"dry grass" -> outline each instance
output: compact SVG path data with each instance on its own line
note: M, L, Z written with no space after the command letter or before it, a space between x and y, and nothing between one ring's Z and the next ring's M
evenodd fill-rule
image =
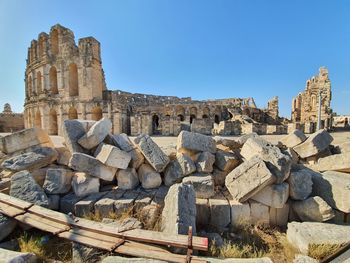
M257 258L262 257L266 255L266 251L263 250L254 244L234 244L230 241L225 240L223 245L220 247L216 247L215 243L210 246L209 251L211 255L216 257L223 258Z
M320 260L324 259L329 256L333 254L344 246L344 244L324 244L316 245L314 244L309 246L309 251L308 255L313 258Z
M101 222L103 218L99 212L97 210L95 213L91 212L87 214L84 214L82 217L82 218L95 221L100 222Z

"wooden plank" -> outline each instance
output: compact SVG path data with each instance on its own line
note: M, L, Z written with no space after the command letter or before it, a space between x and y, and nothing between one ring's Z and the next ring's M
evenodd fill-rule
M115 252L127 255L138 257L154 259L167 261L168 262L173 262L182 263L187 262L187 256L185 255L175 254L168 251L162 251L155 247L150 245L144 245L144 243L141 247L140 244L136 242L130 241L126 241L125 243L114 250ZM196 263L206 263L207 261L200 259L196 257L191 258L191 262Z
M0 202L0 213L1 213L7 216L12 217L13 217L20 214L25 213L25 211L21 209L14 207L4 203Z
M19 208L23 210L25 210L32 206L33 204L22 200L8 195L6 194L0 193L0 202L10 205L14 207Z
M109 242L116 244L122 242L124 242L124 240L119 238L106 235L89 231L90 230L86 230L75 228L73 228L72 231L75 234L91 238L98 240Z

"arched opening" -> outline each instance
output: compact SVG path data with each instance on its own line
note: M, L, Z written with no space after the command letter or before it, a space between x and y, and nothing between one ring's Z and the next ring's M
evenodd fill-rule
M43 93L42 92L42 76L40 71L38 71L37 74L37 88L36 90L37 94Z
M185 111L184 107L183 107L179 105L178 106L177 105L175 109L176 113L176 116L183 115L181 116L185 116Z
M312 94L311 101L312 110L316 110L316 97L317 96L313 95Z
M180 114L178 116L177 114L177 119L180 121L184 121L184 115Z
M78 72L76 64L73 63L69 65L69 96L77 96L79 95L78 80Z
M57 77L57 71L55 67L53 66L50 68L49 75L50 89L52 94L58 94L58 90Z
M95 107L94 109L93 107L91 114L92 112L92 120L98 121L98 120L102 119L102 109L99 107Z
M165 118L168 122L170 119L170 115L168 113L166 116L165 114Z
M204 115L209 116L210 114L210 109L208 107L204 107L203 110L203 116L206 116Z
M220 119L219 115L215 115L214 117L214 121L217 125L218 124L220 123Z
M52 54L57 55L59 52L58 35L58 32L55 28L51 33L50 40L51 46L51 50Z
M190 122L192 125L193 120L196 119L196 115L192 114L190 116Z
M159 119L158 115L153 115L152 118L152 134L159 134Z
M41 120L41 115L39 110L38 110L35 115L35 119L34 126L37 127L41 128L42 127Z
M208 117L208 115L204 114L202 115L202 119L207 119Z
M70 107L68 114L68 118L71 120L74 119L78 119L78 116L77 111L74 107Z
M29 76L27 86L28 84L28 97L31 97L33 92L32 87L32 78L33 77Z
M48 131L49 135L57 135L58 133L58 129L57 114L55 110L53 109L51 109L49 113L49 127Z

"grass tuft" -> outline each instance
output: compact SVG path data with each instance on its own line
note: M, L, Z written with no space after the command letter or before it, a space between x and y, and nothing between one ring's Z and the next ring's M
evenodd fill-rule
M344 246L344 244L321 244L315 245L317 244L313 244L309 246L309 251L308 255L313 258L320 260L324 259L329 256L333 254Z

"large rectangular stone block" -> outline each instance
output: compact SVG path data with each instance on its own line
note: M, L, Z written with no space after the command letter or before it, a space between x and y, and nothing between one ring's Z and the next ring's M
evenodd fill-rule
M210 217L210 225L220 231L220 230L224 230L231 222L231 208L229 203L227 199L223 198L211 198L213 199L209 199Z
M273 226L278 226L283 227L287 226L289 217L289 213L290 209L289 203L285 203L285 205L281 208L274 208L270 207L270 216L269 214L270 221L270 225Z
M80 120L65 120L63 123L62 128L64 140L67 147L71 153L75 152L88 153L88 150L83 148L79 143L78 145L78 140L86 134L86 133L95 122L96 121Z
M75 205L74 212L75 210L75 215L79 217L83 217L89 215L89 214L94 212L94 205L95 203L109 193L107 192L100 192L98 193L94 193L87 196L83 199L77 202Z
M128 166L131 159L131 155L126 152L121 150L115 146L110 145L106 144L103 144L100 149L98 155L97 153L96 159L108 166L121 169L126 169Z
M182 148L196 152L204 152L206 151L215 154L216 150L216 143L214 139L210 136L208 136L197 133L185 131L181 131L177 139L177 150L181 152Z
M297 129L294 130L286 136L282 138L280 142L286 146L290 148L292 148L300 144L306 140L307 138L303 132Z
M260 224L269 225L270 219L269 207L256 201L251 200L249 201L251 213L250 216L251 224Z
M210 214L209 202L208 199L196 198L196 213L197 211L196 220L196 224L199 226L206 226L209 224Z
M250 224L251 220L250 219L251 210L250 212L250 206L248 202L244 203L241 203L236 200L229 200L230 205L231 209L231 224L234 226L238 226L243 225Z
M350 152L346 153L344 153L332 155L322 158L318 159L318 161L316 164L308 166L312 169L315 170L322 172L327 171L336 171L350 173Z
M78 142L82 147L89 150L99 145L106 137L111 131L112 127L112 125L111 121L107 118L102 118L102 119L96 122L88 131L88 132L79 139Z
M276 179L267 167L265 163L259 156L256 156L243 163L237 167L230 173L226 176L225 183L226 186L233 198L241 202L243 202L247 200L254 195L267 186L274 183Z
M268 206L275 208L282 208L285 204L289 196L289 187L288 183L284 183L280 184L276 184L267 186L250 198Z

